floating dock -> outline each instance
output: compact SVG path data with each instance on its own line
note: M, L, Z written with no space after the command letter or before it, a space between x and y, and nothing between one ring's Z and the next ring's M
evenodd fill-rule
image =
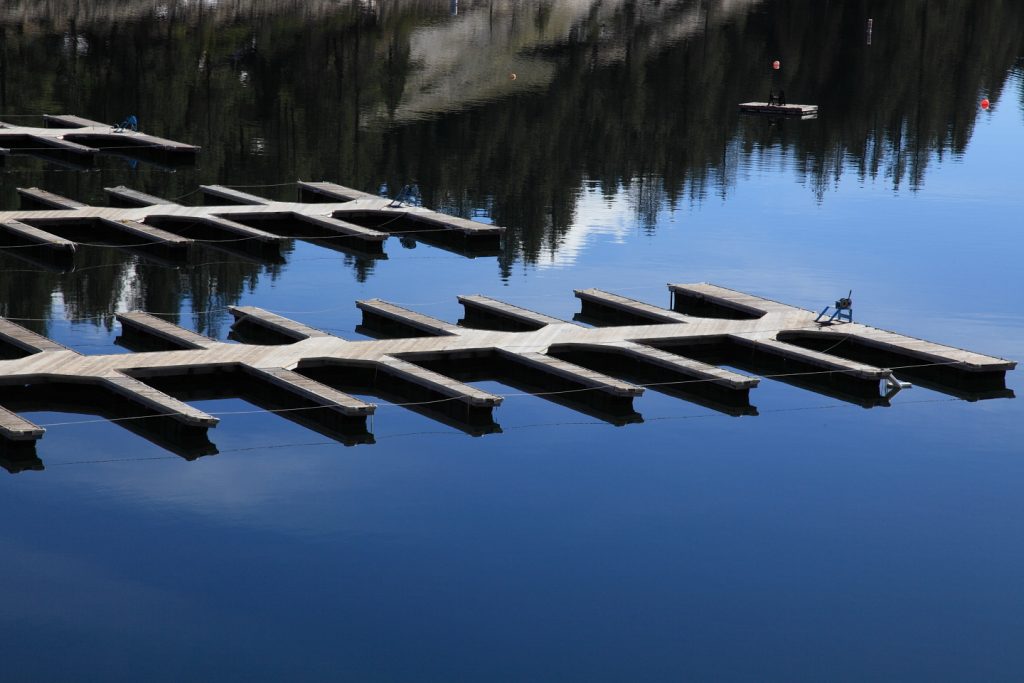
M190 399L239 396L272 410L286 408L279 414L348 444L372 442L366 422L376 406L347 392L383 396L472 434L500 431L491 414L504 398L467 383L491 378L616 424L641 421L631 402L649 388L732 415L756 414L748 395L765 376L866 407L887 405L903 378L969 400L1013 396L1005 385L1005 373L1017 367L1015 362L896 334L859 323L818 324L815 312L709 284L671 284L668 309L596 289L575 291L591 328L478 295L459 297L466 313L458 325L376 299L356 302L363 313L362 328L377 339L353 342L253 306L232 308L242 343L218 342L141 311L118 314L123 344L140 352L89 357L0 318L0 442L10 445L36 442L45 430L18 415L17 410L38 409L47 394L60 396L53 408L133 417L122 425L189 458L212 451L206 433L219 419L184 403ZM263 334L260 344L243 341Z
M202 185L199 189L211 204L191 207L122 186L105 188L112 205L103 207L93 206L37 188L17 188L24 209L15 211L0 211L0 239L8 244L31 246L50 253L72 254L76 243L103 241L111 245L158 252L164 258L183 258L196 241L206 243L212 247L272 260L281 258L281 246L287 239L304 239L321 246L368 258L384 258L384 242L393 234L424 240L468 257L499 254L504 228L411 206L327 182L299 182L297 202L277 201L221 185Z
M92 165L98 153L113 154L138 159L173 164L194 163L199 147L136 131L115 129L114 126L72 115L44 115L44 127L32 127L0 122L0 155L25 154L82 166Z
M738 104L741 113L766 114L784 116L808 118L816 117L818 112L818 106L805 104L790 104L784 105L770 104L766 102L749 102Z

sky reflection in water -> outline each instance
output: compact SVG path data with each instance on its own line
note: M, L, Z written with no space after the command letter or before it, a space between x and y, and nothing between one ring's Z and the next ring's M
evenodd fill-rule
M761 415L734 419L649 390L635 405L646 422L617 428L535 397L511 396L495 414L503 433L472 438L418 414L383 405L373 421L376 444L346 448L278 417L257 413L227 415L211 436L221 454L188 463L108 422L52 426L38 447L46 471L0 477L0 499L8 522L1 536L5 670L12 680L338 679L371 680L1011 680L1023 668L1024 590L1022 423L1018 400L964 402L917 386L898 395L890 408L867 409L767 380L750 395ZM709 170L728 177L693 200L647 188L608 181L579 163L581 186L518 189L513 171L468 180L444 165L468 150L440 134L498 121L502 99L381 127L377 144L428 132L435 152L408 152L407 165L437 171L423 187L431 197L491 196L514 230L518 246L499 258L468 259L422 244L408 250L389 240L389 257L360 280L342 256L299 241L271 278L266 267L240 269L217 297L181 289L182 325L225 337L230 317L215 309L226 302L258 305L355 339L356 299L380 297L450 321L462 316L454 295L478 292L568 319L579 309L572 288L595 287L666 305L665 282L709 281L815 310L853 288L857 318L880 327L1008 358L1024 359L1020 217L1024 122L1019 71L1007 79L992 111L977 115L964 149L937 156L932 146L916 189L882 173L859 179L853 159L828 183L802 169L848 112L835 108L818 121L700 120L735 151ZM227 135L198 169L171 174L113 168L82 178L17 163L2 175L4 197L17 185L39 184L82 198L101 186L126 182L171 195L187 183L233 180ZM122 308L150 294L99 302L81 274L12 274L14 260L5 260L9 292L33 292L22 310L59 313L62 301L89 315ZM56 317L47 324L50 336L87 353L113 352L117 330ZM358 172L366 190L404 168L402 161L372 152L377 167ZM532 200L549 216L562 215L546 199L568 190L572 214L546 221L510 205ZM247 133L280 147L279 114L262 112ZM345 163L325 153L302 168L346 184ZM742 10L715 38L742 24L754 33L773 3ZM267 184L293 177L292 166L256 167L244 180ZM130 262L121 273L127 289L157 283ZM206 412L250 411L245 401L196 401ZM81 422L89 416L32 412L36 423ZM618 156L609 176L636 177L629 156ZM473 14L465 2L459 20L434 16L433 32ZM874 47L885 48L883 23L876 19ZM1024 387L1018 370L1006 382L1018 394ZM735 148L741 139L765 141L750 151ZM493 382L480 384L497 393L518 392ZM409 50L427 49L426 28Z

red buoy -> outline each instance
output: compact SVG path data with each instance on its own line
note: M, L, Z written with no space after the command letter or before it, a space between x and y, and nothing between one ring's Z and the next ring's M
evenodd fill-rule
M988 98L985 98L981 100L980 105L983 110L988 110L990 106L990 102Z
M773 60L772 66L774 70L779 70L781 66L781 62L779 60L775 60L774 62Z

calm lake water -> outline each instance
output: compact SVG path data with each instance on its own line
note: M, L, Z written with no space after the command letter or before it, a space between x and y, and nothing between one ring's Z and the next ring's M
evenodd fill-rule
M1024 360L1024 169L1024 5L1014 1L800 3L765 1L304 2L241 0L43 3L12 1L0 8L0 120L36 124L43 113L71 113L111 123L136 113L144 130L203 146L197 167L166 168L111 155L86 171L27 156L8 157L0 171L1 205L17 207L16 187L35 186L102 205L105 187L120 185L200 204L199 183L223 183L273 197L294 197L296 179L331 181L373 192L418 183L425 205L509 228L501 253L470 258L421 243L388 239L386 259L366 260L301 241L290 242L282 263L263 263L226 251L202 250L186 265L155 261L125 250L83 247L66 273L0 251L0 313L87 354L124 353L113 313L133 309L164 313L183 326L224 340L231 327L226 305L256 305L356 340L357 299L378 297L450 321L462 317L456 294L481 293L566 319L579 310L572 289L594 287L667 306L666 282L710 282L816 310L852 289L858 318L869 324L996 356ZM478 437L382 400L371 426L375 443L348 447L238 399L193 402L223 420L209 435L219 453L189 462L113 423L84 414L25 412L48 430L36 449L44 469L0 476L0 637L4 680L715 681L1019 681L1024 670L1024 413L1015 399L969 401L916 386L874 409L766 379L750 395L759 415L733 417L650 390L634 403L644 422L619 427L493 381L477 385L509 397L494 414L502 432ZM740 117L736 103L764 99L772 86L822 109L816 121ZM1006 376L1009 390L1024 390L1020 369Z

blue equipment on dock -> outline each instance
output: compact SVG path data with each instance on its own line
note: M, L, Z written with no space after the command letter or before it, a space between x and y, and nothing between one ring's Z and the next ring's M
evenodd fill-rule
M852 322L852 290L850 290L847 297L838 299L834 305L834 310L828 318L822 324L829 324L836 321L843 322ZM826 317L831 306L826 306L818 315L814 322L822 322L822 318Z
M134 114L128 116L120 123L114 126L113 127L113 132L122 132L128 130L135 132L138 132L138 119Z
M389 207L398 207L404 204L415 206L422 206L422 198L417 184L414 183L405 185L395 198L389 203Z

